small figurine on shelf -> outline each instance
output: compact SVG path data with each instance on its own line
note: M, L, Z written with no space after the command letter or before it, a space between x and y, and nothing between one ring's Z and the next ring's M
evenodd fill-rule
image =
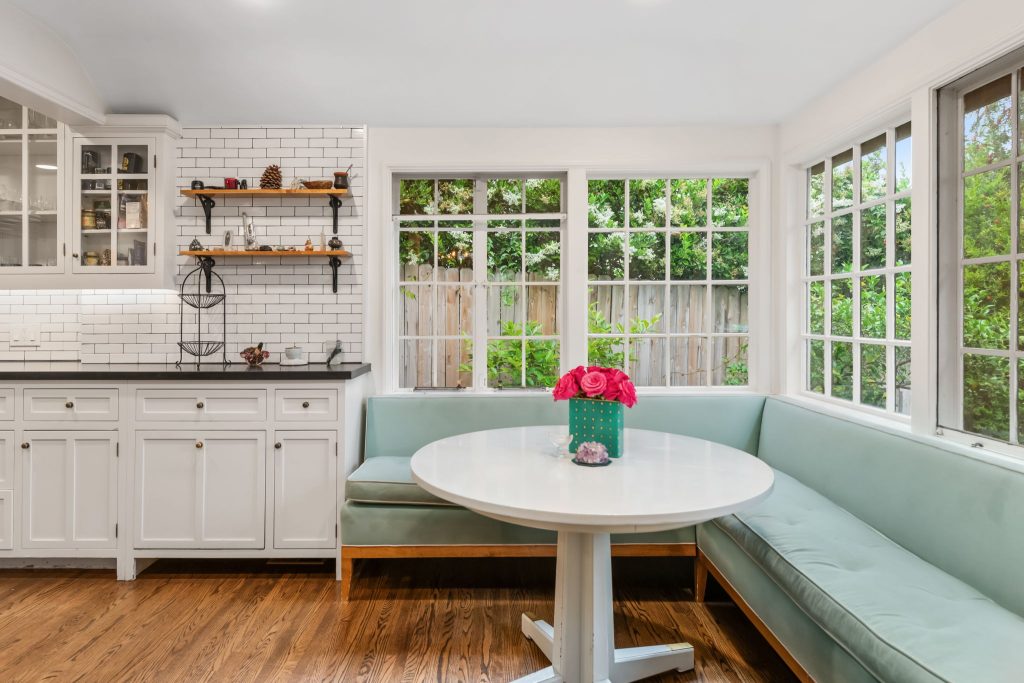
M306 252L311 252L315 249L313 249L313 244L311 240L312 239L307 238L304 248Z
M250 367L259 367L271 354L267 351L263 350L263 343L261 342L255 347L248 347L241 351L240 355Z

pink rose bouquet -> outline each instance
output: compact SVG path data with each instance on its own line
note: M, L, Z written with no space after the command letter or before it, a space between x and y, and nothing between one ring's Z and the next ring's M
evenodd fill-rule
M586 398L619 402L630 408L636 404L637 400L636 390L628 375L620 370L595 366L586 367L578 366L561 377L554 388L553 395L555 400L566 400L574 398Z

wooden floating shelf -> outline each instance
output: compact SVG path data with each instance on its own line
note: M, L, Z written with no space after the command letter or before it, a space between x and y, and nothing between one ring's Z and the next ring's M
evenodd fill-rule
M351 252L344 250L314 251L274 251L224 250L185 250L179 251L179 255L199 258L199 262L211 270L214 266L214 257L308 257L327 257L332 271L332 289L335 294L338 290L338 268L340 267L342 258L352 256Z
M199 189L184 189L179 192L183 196L196 198L202 205L206 221L206 234L212 234L211 219L212 210L216 203L215 197L326 197L332 210L333 222L333 234L338 234L338 211L343 197L349 197L349 189L337 189L332 187L324 189L216 189L209 188Z
M199 251L183 250L178 253L183 256L204 257L297 257L301 256L308 257L324 256L329 257L348 257L352 254L346 250L331 250L325 251L321 250L307 251L302 250L290 251L228 250L203 250Z

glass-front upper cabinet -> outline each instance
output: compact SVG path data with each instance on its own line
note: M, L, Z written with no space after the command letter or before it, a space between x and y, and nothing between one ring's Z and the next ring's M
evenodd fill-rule
M58 152L62 131L55 120L0 96L0 272L56 272L61 270L61 256L64 248L60 235L58 213L62 174Z
M153 272L152 196L155 140L137 138L99 139L76 138L74 146L75 173L72 221L74 238L72 261L73 272Z

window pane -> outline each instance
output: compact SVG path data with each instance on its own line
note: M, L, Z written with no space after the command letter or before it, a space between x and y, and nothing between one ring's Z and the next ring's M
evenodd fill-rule
M853 154L851 149L833 157L832 162L832 211L852 206L853 202Z
M749 380L748 363L748 337L715 337L713 341L714 345L714 366L712 374L712 384L718 386L746 386Z
M887 191L887 159L886 136L884 133L862 144L861 149L860 169L861 175L861 202L883 198Z
M911 339L911 287L912 277L910 272L901 272L894 275L895 287L895 298L894 302L895 312L895 338L907 340Z
M816 281L808 284L808 297L809 307L808 330L811 334L824 334L824 282L820 281Z
M642 333L664 331L664 298L666 294L664 285L660 284L653 285L634 285L629 288L629 316L631 323L631 332Z
M748 233L743 231L735 232L715 232L712 236L712 278L716 280L742 280L747 278L748 272Z
M824 212L824 170L825 168L824 161L808 169L808 217L821 216Z
M555 177L545 179L529 179L525 180L526 213L557 213L561 211L561 181Z
M53 266L58 265L58 224L56 215L29 215L29 242L28 265ZM4 237L0 234L0 243L4 243ZM4 257L0 254L0 265Z
M522 181L518 179L489 179L487 183L487 214L513 214L522 212Z
M629 241L630 260L629 265L629 280L665 280L665 232L641 232L630 234Z
M0 267L22 266L23 236L22 216L6 216L0 215Z
M518 281L521 277L522 232L518 231L505 231L495 232L487 232L487 240L488 280L495 281Z
M860 400L862 404L884 409L886 404L886 346L870 344L863 344L860 348L860 389L861 393Z
M725 333L748 332L748 288L744 286L716 286L712 288L714 312L714 332Z
M21 211L23 206L22 169L22 135L0 135L0 212L15 211Z
M715 227L747 227L749 214L748 200L749 194L749 178L720 178L712 180L712 222Z
M873 338L884 338L886 334L886 289L884 276L868 276L860 279L860 314L861 336Z
M560 308L559 289L558 285L532 285L526 287L527 305L525 334L529 336L548 335L557 335L559 331L559 312Z
M666 219L666 187L665 180L659 179L637 179L629 181L630 227L664 227Z
M1007 254L1010 249L1010 168L1003 167L964 178L963 211L963 229L964 257L971 258Z
M399 375L400 388L432 387L433 383L431 370L433 342L426 340L404 340L400 342Z
M813 392L823 394L824 392L824 342L821 340L808 340L808 379L807 389Z
M468 279L472 279L473 260L472 233L468 231L439 231L437 241L437 252L438 269L443 270L465 270L469 271ZM437 280L448 280L453 279L457 281L462 278L457 277L453 278L439 272Z
M560 232L545 232L527 231L525 236L526 248L526 257L525 262L527 275L527 279L531 281L557 281L560 277L560 256L561 236Z
M474 181L470 179L439 179L437 183L438 191L438 214L473 214L473 205Z
M620 338L603 338L591 338L588 342L588 364L604 367L621 369L625 371L625 361L624 340Z
M473 330L473 287L471 283L464 285L451 285L439 286L435 289L437 296L437 328L435 333L440 336L462 336L471 337ZM466 278L471 282L472 277Z
M895 159L895 186L896 192L903 192L911 189L912 179L912 148L911 123L907 122L896 129Z
M669 339L671 368L670 377L671 386L701 386L707 384L706 369L706 348L707 338L698 336L686 337L673 337Z
M427 281L432 279L434 256L434 233L426 232L400 231L399 236L399 256L400 280L405 281Z
M623 280L624 274L625 233L605 233L599 232L588 234L588 272L590 280Z
M910 196L895 201L895 266L911 265L912 242L911 225L912 216Z
M516 387L523 386L522 374L523 360L523 340L493 340L488 343L488 386L493 388Z
M433 321L434 304L433 299L433 287L429 285L416 286L403 284L400 288L399 299L399 336L430 336L434 334Z
M671 293L671 307L669 313L668 330L672 333L698 333L706 331L706 285L674 285L670 287Z
M588 223L590 227L606 227L615 228L624 226L625 180L589 180L588 185Z
M488 317L488 336L519 336L523 335L522 314L522 287L518 285L510 285L506 286L488 286L487 316Z
M436 386L449 388L472 387L472 343L470 338L464 339L453 339L439 340L435 342L438 349L436 375L437 380Z
M1011 109L1011 76L1007 75L966 94L963 99L964 113L964 169L968 170L993 163L1008 157L1011 149L1012 129L1010 113Z
M861 268L866 269L883 268L886 264L886 206L882 204L861 211L861 242L860 246Z
M22 106L6 98L0 97L0 129L18 129L22 128Z
M895 400L895 408L897 413L904 415L910 415L911 409L911 363L912 351L910 347L898 346L895 349L895 387L896 391Z
M545 388L554 386L559 376L559 342L555 340L536 340L526 339L525 344L526 363L525 368L525 387L541 387Z
M824 274L824 252L825 248L824 237L824 222L817 222L812 224L808 227L809 233L809 275L815 276Z
M429 214L436 213L434 205L434 181L430 179L402 179L400 183L400 214Z
M852 342L832 342L832 396L843 399L852 400L853 396L853 363Z
M840 336L852 336L852 283L850 278L843 278L831 281L831 333Z
M836 273L851 272L853 262L853 227L852 214L846 214L832 219L831 224L831 249L832 253L831 272Z
M963 356L963 426L965 431L1004 440L1009 439L1009 359L998 357L969 354Z
M671 225L678 227L702 227L707 225L707 179L673 179L671 183Z
M657 338L633 338L630 342L630 363L627 372L636 386L666 386L666 370L665 361L666 339L662 337Z
M1008 263L994 263L992 264L970 265L963 267L963 342L965 347L995 349L1007 349L1009 345L1009 324L1010 272Z
M589 287L589 300L588 331L592 334L620 334L625 332L625 287L620 285L598 285Z
M32 129L53 129L57 127L57 123L56 120L32 109L28 109L28 126Z
M674 280L704 280L707 276L706 250L707 246L707 237L705 232L679 232L671 234L670 243L670 278Z

